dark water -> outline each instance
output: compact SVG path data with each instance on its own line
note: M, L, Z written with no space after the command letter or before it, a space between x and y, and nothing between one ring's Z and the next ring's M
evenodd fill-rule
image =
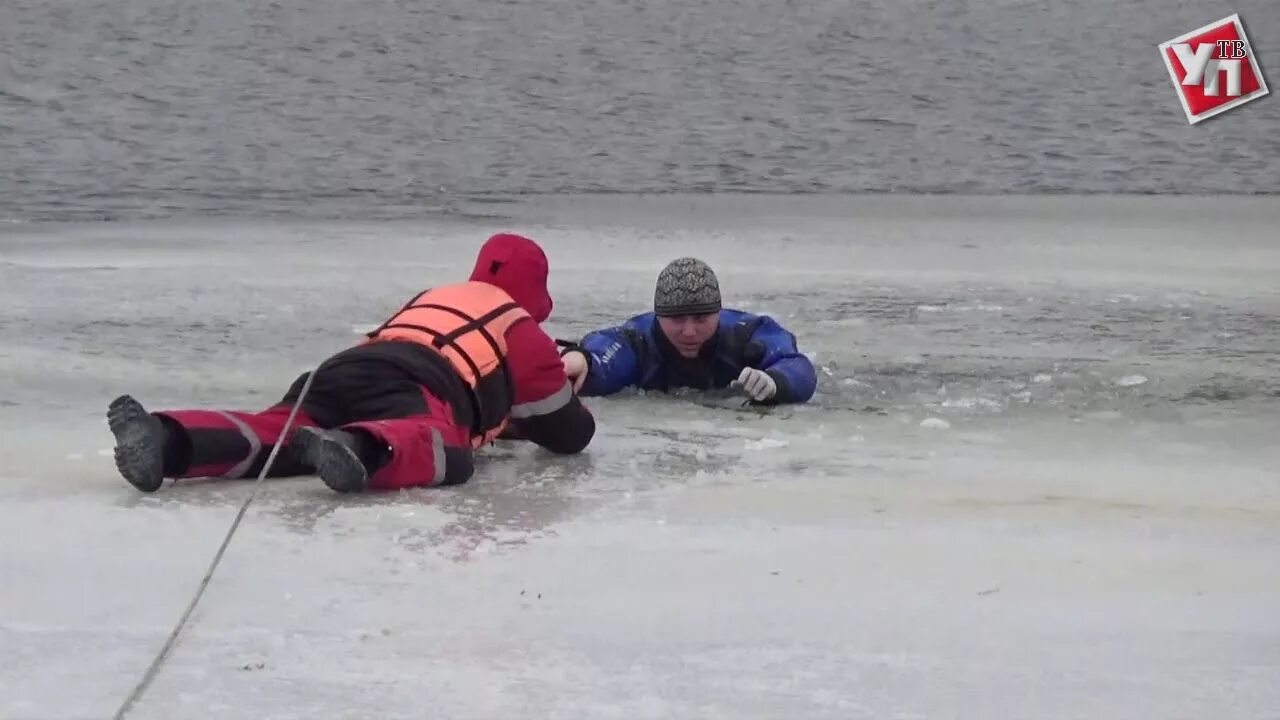
M1187 125L1156 47L1159 42L1239 11L1268 78L1280 69L1280 2L1173 2L1159 0L985 1L614 0L529 2L293 0L4 0L0 5L0 219L121 218L168 214L229 213L379 217L446 208L457 197L532 193L716 191L1022 193L1057 192L1280 193L1280 101L1271 95L1195 127Z

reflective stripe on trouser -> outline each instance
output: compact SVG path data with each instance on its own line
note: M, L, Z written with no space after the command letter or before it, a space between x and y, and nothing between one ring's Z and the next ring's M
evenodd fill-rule
M368 485L372 489L392 489L459 484L471 479L474 469L469 430L455 425L451 407L424 389L423 393L429 413L401 418L364 421L344 425L343 429L359 429L371 433L390 449L390 459L374 472Z
M257 477L278 439L292 408L288 405L278 405L258 413L218 410L181 410L158 413L176 421L186 430L191 446L190 464L173 477L182 478L210 477L239 478ZM293 459L286 446L279 452L270 473L271 478L312 474L310 469ZM299 411L290 429L290 434L299 427L316 425L305 413Z

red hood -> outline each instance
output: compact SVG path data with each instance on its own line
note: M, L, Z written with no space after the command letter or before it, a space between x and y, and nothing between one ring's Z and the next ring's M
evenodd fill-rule
M538 323L542 323L550 316L553 304L547 288L549 265L545 254L540 246L531 239L519 235L502 233L494 235L488 239L479 252L470 280L485 282L501 288L526 310Z

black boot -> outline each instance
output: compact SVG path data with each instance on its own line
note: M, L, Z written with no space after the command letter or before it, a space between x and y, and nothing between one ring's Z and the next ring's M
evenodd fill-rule
M340 493L363 492L368 488L369 471L361 458L364 448L360 438L350 432L339 430L327 430L311 427L303 427L298 430L291 440L291 444L296 448L301 460L312 467L329 488Z
M159 489L164 480L164 457L167 433L160 419L148 413L140 403L129 395L123 395L114 400L109 406L107 417L109 427L116 440L114 455L117 468L123 477L136 488L144 492L153 492Z

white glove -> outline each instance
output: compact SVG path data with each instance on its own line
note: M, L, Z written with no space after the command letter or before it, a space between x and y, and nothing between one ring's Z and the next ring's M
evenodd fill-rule
M754 401L763 401L773 397L777 390L776 381L764 371L749 367L743 369L739 377L735 383L743 389Z

